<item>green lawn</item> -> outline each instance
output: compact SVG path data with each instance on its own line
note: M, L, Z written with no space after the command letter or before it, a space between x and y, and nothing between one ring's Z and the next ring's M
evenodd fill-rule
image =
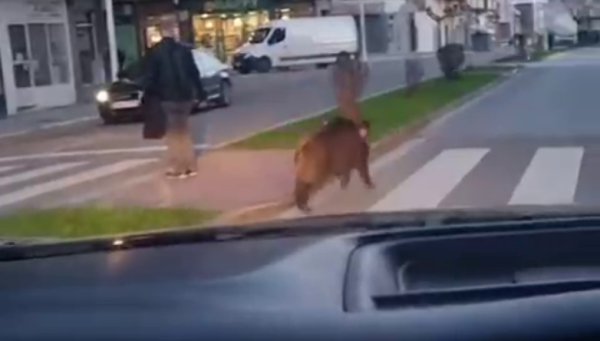
M418 118L428 114L490 83L499 77L499 72L489 71L470 71L463 73L462 79L451 81L439 78L422 83L417 91L410 96L405 96L404 89L368 99L361 103L363 117L371 122L371 142L376 142L386 135L404 126ZM281 128L256 135L231 146L232 148L253 149L292 149L296 147L300 138L308 132L316 130L324 118L338 114L335 111L325 113L319 117L309 119Z
M0 217L0 237L47 237L70 238L85 237L101 235L137 232L154 229L173 228L200 225L216 217L216 212L205 211L190 209L163 209L123 208L83 207L79 208L64 208L26 212L22 212Z
M565 51L559 50L545 50L543 51L535 51L532 55L532 61L539 61L546 58L550 56Z

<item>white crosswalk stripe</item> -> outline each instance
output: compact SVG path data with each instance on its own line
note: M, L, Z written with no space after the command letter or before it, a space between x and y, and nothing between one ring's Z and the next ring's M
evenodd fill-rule
M374 212L418 209L435 208L462 180L481 160L490 150L475 148L473 149L452 149L441 152L438 156L431 160L415 173L407 179L378 202L369 209Z
M19 168L20 167L15 165L12 165L8 166L0 166L0 174L8 172L15 169Z
M484 148L458 148L444 150L421 166L368 209L372 212L438 208L443 201L445 207L481 207L481 193L494 197L497 193L498 186L494 186L498 172L502 172L502 168L498 169L498 163L492 162L495 156L493 150ZM533 151L527 164L523 163L522 173L511 178L516 179L511 183L502 183L510 197L503 197L505 201L503 205L555 205L574 204L576 195L581 182L580 173L586 151L585 147L573 146L571 147L540 147ZM462 194L459 204L453 206L454 198L447 197L460 186ZM475 177L471 179L474 183L465 179L478 165L482 166ZM471 197L466 202L464 197L470 193ZM488 192L481 186L491 186ZM600 202L600 193L597 198ZM497 203L497 200L489 200Z
M0 187L18 183L38 178L44 176L63 171L80 166L86 164L86 162L66 162L35 169L6 176L0 178Z
M399 175L396 180L405 179L386 190L386 194L368 208L369 212L420 209L434 209L440 207L481 207L489 203L493 205L534 205L573 204L578 194L578 202L595 200L594 187L580 185L583 180L592 181L594 160L598 160L598 149L575 146L563 147L541 147L529 150L516 159L510 150L498 151L493 148L455 148L443 149L428 160L418 159L418 163L401 169L412 172ZM124 160L99 163L88 161L64 161L59 163L31 165L23 163L0 165L0 209L21 203L35 205L36 197L65 190L65 198L76 198L69 195L75 192L80 197L87 189L83 187L76 187L98 179L110 177L156 161L156 158ZM377 173L389 170L405 158L409 157L411 152L399 150L375 162L371 168L377 184ZM501 165L515 161L514 166L505 168ZM582 166L591 151L591 155L582 171ZM597 197L600 205L600 192ZM59 203L65 200L53 200ZM509 177L506 172L513 172Z
M512 196L509 202L510 205L528 205L571 204L573 201L577 185L582 158L584 153L584 149L580 147L566 147L564 148L542 148L538 149L523 175Z
M24 201L42 195L62 190L94 180L110 176L156 161L156 159L133 159L104 165L42 182L24 186L20 188L10 192L0 194L0 208ZM0 178L0 186L34 179L86 164L88 162L67 162L59 164L35 169L33 170Z

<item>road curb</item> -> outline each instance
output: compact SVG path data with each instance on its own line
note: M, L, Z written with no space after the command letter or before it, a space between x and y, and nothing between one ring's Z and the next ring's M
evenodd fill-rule
M502 75L496 80L418 119L390 134L371 146L371 154L370 161L371 163L396 149L408 141L415 138L425 128L435 121L484 95L485 94L491 92L510 79L518 72L519 68L515 68L513 72L507 72ZM281 214L293 207L293 202L287 197L279 201L274 201L250 206L231 212L225 213L214 220L215 223L224 224L238 224L259 223Z

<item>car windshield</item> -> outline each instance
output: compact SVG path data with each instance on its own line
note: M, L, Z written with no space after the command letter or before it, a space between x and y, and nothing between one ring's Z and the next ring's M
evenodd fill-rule
M600 39L596 30L581 31L566 4L550 1L543 8L543 21L522 25L540 19L536 9L502 0L506 11L491 5L484 11L455 8L451 18L444 14L445 1L420 14L433 20L413 20L408 16L395 16L394 25L380 25L389 18L369 10L365 21L358 15L338 15L344 8L332 8L332 13L313 13L314 4L273 11L263 8L238 13L216 8L203 14L188 1L179 1L178 10L188 13L184 30L176 15L124 18L123 9L115 7L117 27L107 27L113 20L84 20L89 14L79 7L68 8L77 23L58 14L50 20L6 22L0 74L0 240L27 240L33 243L184 228L285 220L304 217L462 208L469 212L525 207L544 208L568 205L600 208L600 186L596 180L599 171L600 120L597 113L600 60ZM119 91L110 92L118 72L135 82L119 82ZM26 12L14 16L27 19ZM154 52L153 63L145 63Z
M259 44L263 42L267 37L269 34L272 28L266 27L263 28L260 28L253 31L249 39L249 43L252 44Z

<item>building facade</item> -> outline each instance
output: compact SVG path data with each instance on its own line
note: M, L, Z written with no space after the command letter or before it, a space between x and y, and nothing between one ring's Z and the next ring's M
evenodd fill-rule
M72 0L67 3L67 7L69 18L69 30L72 48L73 69L73 73L77 97L78 102L88 102L93 100L95 91L100 86L110 79L110 64L108 60L108 43L106 17L106 13L104 0Z
M161 38L161 29L169 28L170 32L181 40L197 47L203 47L213 51L221 60L227 60L239 46L245 42L254 29L270 20L281 18L314 16L318 14L314 0L290 0L286 1L264 0L182 0L178 1L168 0L124 1L115 0L115 15L117 19L117 42L119 49L123 50L128 57L138 57Z
M66 2L62 0L0 0L0 65L0 115L5 116L28 110L72 104L76 102L76 93L73 74L72 46L69 31L69 21Z

